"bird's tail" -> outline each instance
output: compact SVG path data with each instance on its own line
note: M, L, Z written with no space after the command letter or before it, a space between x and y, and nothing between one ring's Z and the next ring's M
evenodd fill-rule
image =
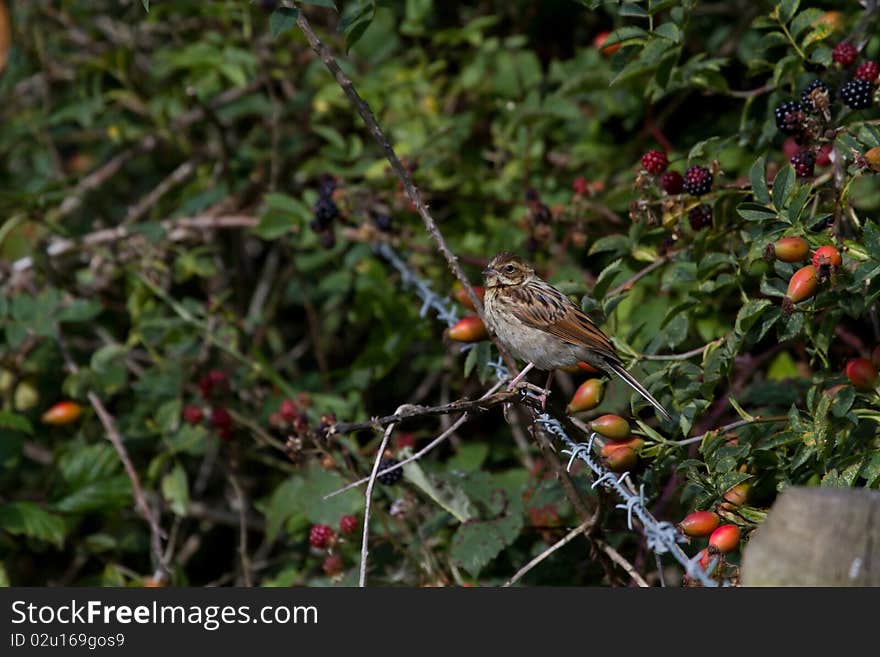
M671 421L672 419L670 415L666 410L644 387L641 383L637 380L619 363L606 361L607 367L611 370L652 405L653 405L664 419Z

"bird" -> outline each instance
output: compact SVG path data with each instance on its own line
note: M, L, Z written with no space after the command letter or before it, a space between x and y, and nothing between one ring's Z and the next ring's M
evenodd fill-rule
M484 302L485 323L503 347L516 358L529 364L513 382L517 382L532 367L550 372L551 379L553 370L584 362L607 373L616 375L654 406L664 419L671 420L669 413L624 366L612 342L596 325L585 312L560 291L537 275L534 268L513 253L505 251L496 255L483 271L485 293Z

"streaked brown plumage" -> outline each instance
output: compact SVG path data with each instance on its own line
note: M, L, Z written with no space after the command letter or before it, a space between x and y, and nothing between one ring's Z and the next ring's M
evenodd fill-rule
M551 370L572 365L584 361L603 371L614 373L652 404L664 418L671 419L667 411L624 367L611 341L576 304L561 292L538 276L533 269L513 253L503 252L495 256L484 271L485 285L485 317L487 326L513 356L543 370Z

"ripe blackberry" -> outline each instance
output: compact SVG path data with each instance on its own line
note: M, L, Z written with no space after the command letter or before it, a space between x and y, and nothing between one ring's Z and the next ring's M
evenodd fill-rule
M334 532L330 526L323 524L316 524L311 527L309 535L309 541L312 546L318 549L323 549L332 538Z
M650 173L656 175L665 171L668 165L668 158L664 152L653 149L648 151L641 157L641 166Z
M840 92L840 96L843 103L852 109L857 110L866 109L872 104L873 86L870 82L862 79L852 79L844 84L841 88Z
M378 476L377 479L383 484L388 485L392 485L401 480L403 476L403 471L401 467L392 471ZM380 461L378 471L380 472L385 469L396 465L400 462L396 459L392 458L384 458Z
M874 61L866 61L857 67L854 74L855 78L863 80L873 84L877 84L878 76L880 76L880 65Z
M798 178L809 178L813 176L814 172L814 167L816 160L814 153L808 149L802 149L793 155L790 159L791 164L793 165Z
M683 190L688 194L695 196L701 196L707 193L711 190L713 179L712 173L707 168L700 166L691 166L685 173L683 185Z
M785 134L795 135L803 132L803 123L805 118L803 105L799 102L795 100L790 100L784 102L775 108L774 112L776 124L778 129Z
M667 171L661 176L660 183L661 188L668 194L678 194L682 191L684 180L681 174L676 171Z
M322 198L331 198L337 186L337 181L332 175L328 174L321 175L319 186L319 196Z
M808 112L814 112L821 111L828 108L833 100L833 94L827 85L819 79L813 79L801 93L801 102Z
M377 227L380 231L387 232L391 231L392 225L392 221L391 217L387 214L379 213L374 215L374 220Z
M690 210L688 214L688 220L692 230L697 231L712 225L712 210L710 206L705 204L701 204Z
M858 55L858 51L855 46L848 42L842 42L837 44L832 51L832 58L834 62L839 64L843 67L848 67L855 62Z
M326 227L331 221L337 217L339 213L338 208L334 201L329 196L321 196L316 203L314 207L314 217L315 221L318 225Z

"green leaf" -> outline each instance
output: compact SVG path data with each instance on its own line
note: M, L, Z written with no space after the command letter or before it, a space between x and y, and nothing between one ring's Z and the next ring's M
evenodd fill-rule
M105 480L94 482L76 490L53 505L56 510L71 513L82 513L114 510L131 505L132 501L131 483L126 475L118 475Z
M824 14L823 10L815 8L809 8L797 14L791 22L789 29L791 36L796 40L802 32L814 24Z
M800 0L781 0L780 4L777 7L779 14L779 20L783 23L788 23L793 18L799 7Z
M180 464L176 464L174 468L167 474L163 478L161 482L161 489L163 498L168 504L173 513L179 516L185 516L189 505L189 487L186 472Z
M33 435L34 431L31 422L25 416L6 410L0 410L0 428L3 428Z
M455 564L467 571L473 576L477 576L483 568L489 564L500 552L515 541L523 525L523 519L521 514L512 514L491 520L481 521L472 520L462 524L458 529L453 537L450 551L450 556Z
M778 219L778 213L772 209L756 203L749 202L745 202L737 205L737 213L748 221L766 221Z
M147 13L149 13L150 9L150 0L141 0L144 8Z
M753 326L765 309L773 304L767 299L751 299L739 309L735 323L735 330L738 334L743 335Z
M62 518L45 510L33 502L14 502L0 506L0 531L5 531L14 535L22 535L54 544L58 549L62 547L66 531L65 524Z
M102 309L101 303L95 299L75 299L69 304L59 309L57 315L58 322L69 322L73 323L90 321L99 315Z
M279 7L271 13L269 22L271 35L273 39L296 26L299 14L298 9L286 7Z
M772 195L773 206L781 213L786 201L795 183L795 173L793 168L790 164L786 164L777 174L773 182Z
M753 194L757 202L763 205L769 204L771 200L766 181L766 159L763 155L755 161L750 170L749 175Z

